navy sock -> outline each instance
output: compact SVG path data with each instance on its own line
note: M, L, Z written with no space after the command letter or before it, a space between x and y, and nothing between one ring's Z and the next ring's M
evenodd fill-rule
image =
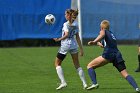
M89 68L88 71L88 73L93 83L93 84L97 84L96 75L96 74L93 68Z
M129 75L126 77L126 79L129 83L132 87L133 86L134 89L138 88L138 86L133 77Z

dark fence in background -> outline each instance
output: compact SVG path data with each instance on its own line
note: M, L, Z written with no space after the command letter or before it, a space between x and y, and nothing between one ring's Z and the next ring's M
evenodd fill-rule
M20 39L18 40L1 40L0 42L0 46L1 48L14 47L39 47L54 46L59 46L60 44L60 42L56 42L52 39Z
M56 42L52 39L21 39L17 40L6 40L0 41L0 46L1 48L12 47L40 47L55 46L60 46L60 42ZM137 47L138 43L139 42L140 42L139 40L118 40L118 42L117 40L118 44L121 44L125 45L123 44L130 45L131 44L132 45L136 45ZM83 39L83 45L87 45L87 43L89 40L93 40L93 38L89 39Z

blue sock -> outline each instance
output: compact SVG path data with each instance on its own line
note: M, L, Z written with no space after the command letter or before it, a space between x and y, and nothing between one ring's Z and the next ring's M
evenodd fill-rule
M131 75L128 75L126 78L126 79L129 83L132 87L133 85L133 89L134 87L135 89L139 87L138 86L134 79Z
M93 68L89 68L88 71L88 73L93 83L93 84L97 84L96 75L96 74Z

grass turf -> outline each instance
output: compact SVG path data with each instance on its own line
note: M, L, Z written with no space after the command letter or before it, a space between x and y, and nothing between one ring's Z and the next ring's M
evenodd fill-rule
M82 84L77 73L77 72L74 67L72 61L70 54L68 54L66 58L63 62L62 65L64 72L65 78L68 84L68 87L59 91L58 92L55 88L59 85L56 84L59 83L59 82L54 65L54 60L56 56L59 47L46 47L42 48L0 48L0 93L63 93L94 93L135 93L134 89L130 86L126 80L121 77L119 73L112 65L113 64L109 64L103 67L96 69L97 77L98 82L100 86L99 89L89 91L85 90L83 90ZM134 71L136 68L138 63L137 60L137 46L132 46L122 45L118 47L122 53L124 59L125 59L128 72L134 77L138 84L139 86L140 84L140 73L135 73ZM83 69L85 73L86 79L89 85L91 82L87 72L86 65L94 58L100 55L101 55L102 51L103 50L96 46L95 47L89 46L91 47L84 46L84 50L85 54L83 57L79 57L81 66Z

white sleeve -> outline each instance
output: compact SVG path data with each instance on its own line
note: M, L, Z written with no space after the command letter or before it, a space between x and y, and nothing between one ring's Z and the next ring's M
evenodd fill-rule
M63 25L63 30L64 32L68 32L69 31L68 28L67 24L65 22Z

